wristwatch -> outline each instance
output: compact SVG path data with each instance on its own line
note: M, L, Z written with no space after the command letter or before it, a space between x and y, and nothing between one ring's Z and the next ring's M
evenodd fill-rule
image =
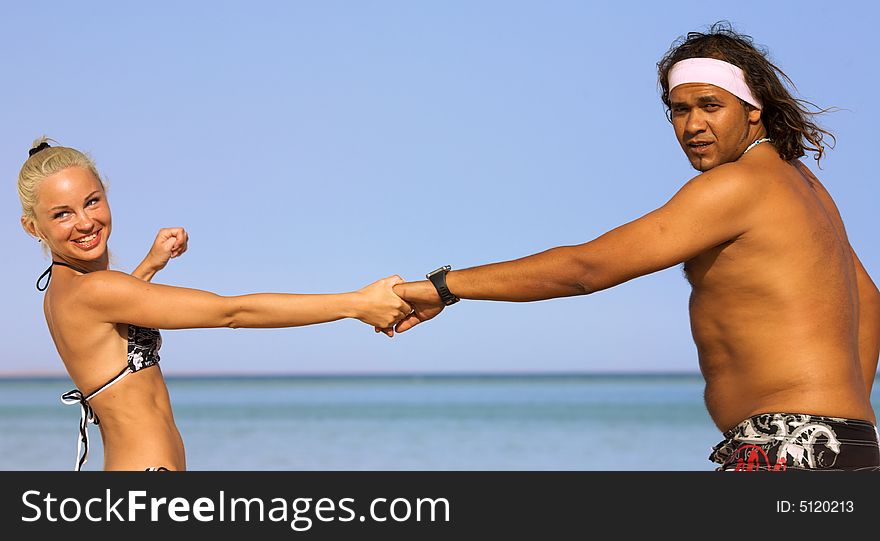
M439 268L427 274L426 278L432 282L438 293L443 303L447 306L451 305L459 301L459 298L450 292L446 284L446 274L451 270L451 266L447 265Z

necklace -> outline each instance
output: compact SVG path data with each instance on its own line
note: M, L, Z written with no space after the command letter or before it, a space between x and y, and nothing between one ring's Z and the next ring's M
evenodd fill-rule
M762 143L767 142L771 142L771 138L760 138L762 139L758 139L753 142L747 147L743 153L743 155L753 148L754 147Z

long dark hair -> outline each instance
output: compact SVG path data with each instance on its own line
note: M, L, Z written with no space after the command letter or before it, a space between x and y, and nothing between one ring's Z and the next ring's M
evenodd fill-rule
M822 109L808 101L794 98L783 82L795 90L795 85L783 71L768 60L766 50L757 47L750 36L737 33L726 20L712 24L707 33L691 32L675 41L669 50L657 64L661 96L669 114L669 99L668 72L675 63L688 58L705 57L726 61L742 69L749 87L763 105L761 116L769 137L783 160L792 160L804 156L807 151L815 152L814 158L817 162L825 155L824 136L830 137L832 149L836 140L833 134L811 121L817 115L834 109ZM744 102L745 107L752 107Z

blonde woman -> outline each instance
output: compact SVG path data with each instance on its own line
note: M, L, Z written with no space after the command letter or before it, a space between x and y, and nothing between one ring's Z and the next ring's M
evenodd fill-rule
M373 327L389 328L412 311L409 306L393 293L392 286L403 281L397 276L382 279L357 291L339 294L284 294L266 293L227 297L204 291L149 283L153 276L171 259L185 252L189 238L182 228L162 229L146 258L131 275L108 269L108 241L113 223L104 183L90 157L75 149L49 145L50 139L42 138L35 142L19 174L18 189L23 211L21 222L25 230L44 244L53 262L37 282L37 289L45 290L44 309L49 331L67 371L77 388L63 396L64 402L81 406L80 436L75 470L79 470L88 458L88 422L100 425L104 446L104 465L106 470L185 470L186 462L183 442L174 421L169 395L159 365L160 329L209 328L271 328L303 326L353 317Z

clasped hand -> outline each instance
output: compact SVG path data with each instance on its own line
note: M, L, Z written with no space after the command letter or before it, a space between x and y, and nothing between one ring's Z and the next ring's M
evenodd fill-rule
M405 332L413 327L438 315L445 306L431 283L427 281L413 282L406 282L401 279L393 287L393 293L405 302L411 309L404 317L398 320L392 326L375 326L375 332L381 332L392 338L395 332Z

